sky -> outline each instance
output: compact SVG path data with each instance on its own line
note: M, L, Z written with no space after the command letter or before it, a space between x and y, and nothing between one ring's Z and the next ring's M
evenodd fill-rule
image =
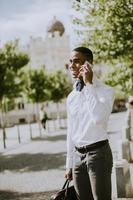
M13 40L16 38L19 38L21 43L24 44L28 42L30 36L36 37L40 36L44 38L45 37L47 28L49 23L53 18L53 16L54 16L64 24L66 31L67 35L71 33L70 17L71 9L71 0L0 0L0 41L1 45L2 45L8 41Z

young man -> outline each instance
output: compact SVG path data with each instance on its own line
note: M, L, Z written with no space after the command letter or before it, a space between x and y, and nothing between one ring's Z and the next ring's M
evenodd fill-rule
M93 72L92 68L93 60L93 55L90 49L83 47L78 47L72 51L69 68L73 78L77 80L76 81L73 91L69 94L67 101L68 121L67 146L67 151L66 168L65 179L73 179L76 192L79 200L111 200L111 177L113 161L112 160L112 153L108 142L107 129L107 125L109 117L111 112L114 99L114 92L112 88L102 83L98 80Z

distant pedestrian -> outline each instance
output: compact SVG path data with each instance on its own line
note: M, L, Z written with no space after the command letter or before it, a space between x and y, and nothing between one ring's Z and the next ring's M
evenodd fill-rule
M39 113L39 117L42 125L45 130L46 128L46 122L48 118L47 114L44 108L44 106L42 106Z

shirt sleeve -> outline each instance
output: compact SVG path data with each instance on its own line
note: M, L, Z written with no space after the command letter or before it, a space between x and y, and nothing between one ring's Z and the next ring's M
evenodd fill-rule
M93 85L88 85L90 86L86 86L85 94L85 98L86 96L88 106L86 107L90 110L89 111L92 121L96 124L98 124L105 120L108 120L110 113L111 113L114 100L114 91L112 87L106 86L106 88L102 89L101 88L100 94L100 98L97 93L97 88Z
M67 150L66 165L66 169L69 169L73 167L73 159L74 145L71 138L72 130L72 122L70 114L68 112L67 117Z

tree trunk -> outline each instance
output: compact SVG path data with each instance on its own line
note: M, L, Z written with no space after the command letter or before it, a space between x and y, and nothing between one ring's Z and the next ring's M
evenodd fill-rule
M6 147L6 132L5 128L4 115L3 108L2 99L1 102L1 125L3 132L3 145L5 149Z
M30 120L30 114L29 109L27 114L28 120L29 129L30 137L31 141L33 137L32 136L32 128ZM29 106L29 105L28 104L28 106Z
M30 137L31 141L33 139L32 134L32 127L30 121L29 124Z
M42 137L42 134L40 121L39 117L37 117L38 125L39 125L39 129L40 137ZM37 112L37 116L39 116L39 105L40 104L36 103Z
M20 133L19 124L17 124L17 128L18 138L19 145L21 142L21 138Z
M57 107L57 118L58 128L62 127L61 126L60 111L59 108L59 102L56 103Z

